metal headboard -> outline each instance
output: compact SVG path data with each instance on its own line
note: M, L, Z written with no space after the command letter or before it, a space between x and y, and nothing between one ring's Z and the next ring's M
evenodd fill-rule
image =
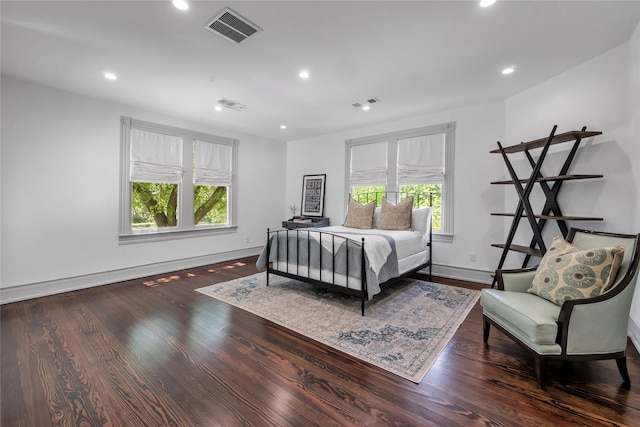
M354 195L349 194L349 198L352 198L359 203L365 204L375 200L380 205L382 198L386 198L391 202L395 204L411 196L414 196L414 208L422 207L433 206L432 192L428 192L381 191L370 192Z

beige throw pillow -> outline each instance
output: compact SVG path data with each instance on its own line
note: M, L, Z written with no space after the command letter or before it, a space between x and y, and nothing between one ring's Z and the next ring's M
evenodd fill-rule
M620 245L609 247L595 248L583 250L565 241L560 237L556 237L547 252L543 257L538 267L531 287L528 292L539 296L559 305L568 300L588 298L597 296L607 291L613 284L624 255L624 246Z
M373 215L376 205L376 200L363 205L350 198L348 207L348 211L344 226L346 227L362 229L372 229Z
M378 229L389 230L411 230L411 218L413 203L413 197L408 197L396 205L393 204L385 198L382 199L382 206L378 225Z

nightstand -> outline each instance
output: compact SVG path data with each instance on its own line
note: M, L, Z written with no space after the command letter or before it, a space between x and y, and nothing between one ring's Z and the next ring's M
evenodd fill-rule
M291 230L301 228L311 228L309 227L315 228L329 226L329 222L330 222L329 218L323 217L308 217L305 219L310 219L312 222L297 222L292 219L290 220L282 221L282 227L286 228Z

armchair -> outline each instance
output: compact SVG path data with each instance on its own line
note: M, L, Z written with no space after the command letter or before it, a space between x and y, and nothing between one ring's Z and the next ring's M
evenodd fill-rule
M630 381L626 361L627 333L631 303L638 276L640 257L638 246L640 235L626 235L575 229L571 227L566 240L581 249L591 249L621 244L625 246L624 257L616 275L611 289L598 296L569 300L560 305L527 291L530 287L536 274L536 267L516 270L496 270L497 289L482 289L481 304L483 308L483 322L484 342L488 342L490 325L493 325L534 355L537 384L540 389L545 389L545 365L548 360L578 361L604 359L615 359L625 386L630 386Z

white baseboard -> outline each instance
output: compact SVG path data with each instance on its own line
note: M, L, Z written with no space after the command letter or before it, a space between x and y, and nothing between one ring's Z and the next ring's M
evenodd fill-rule
M477 269L473 269L465 267L443 265L439 264L434 264L432 274L435 276L461 280L476 282L484 284L492 284L492 275L494 271L490 271Z
M262 247L255 247L234 251L226 252L203 256L151 264L67 278L0 288L0 304L8 303L77 290L159 274L221 262L260 254Z
M630 338L632 343L636 349L636 350L640 351L640 326L634 322L634 320L630 318L629 322L629 326L628 335Z

